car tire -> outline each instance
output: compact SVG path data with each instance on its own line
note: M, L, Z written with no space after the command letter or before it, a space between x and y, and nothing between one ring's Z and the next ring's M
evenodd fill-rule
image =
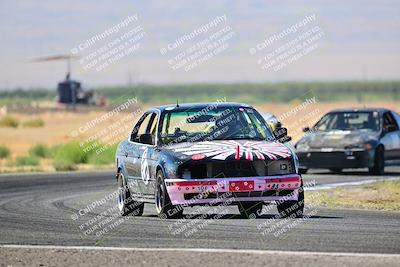
M166 188L164 180L164 175L163 173L160 169L157 173L156 184L155 195L155 199L156 211L158 216L163 219L174 219L181 218L183 214L183 208L172 204L167 191Z
M263 202L242 202L238 204L238 208L241 215L241 217L245 218L252 219L258 218L261 214L263 206Z
M280 203L277 204L277 206L278 212L281 218L299 218L303 217L304 207L304 192L303 185L302 183L300 190L299 188L299 193L298 200L296 201L287 201Z
M135 216L140 216L143 214L144 208L144 203L142 202L137 201L133 200L132 196L126 181L125 177L122 172L117 173L118 191L118 209L121 216L126 216L131 214Z
M384 149L382 146L378 146L375 152L374 163L374 165L373 166L369 168L369 173L372 174L376 175L380 175L384 174L385 163L384 154Z

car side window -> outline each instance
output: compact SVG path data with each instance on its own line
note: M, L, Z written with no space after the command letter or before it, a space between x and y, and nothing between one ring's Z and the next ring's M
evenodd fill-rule
M393 116L390 112L385 112L383 116L383 125L384 129L387 129L389 126L394 127L395 130L398 130L398 126Z
M148 128L151 117L150 113L146 113L140 118L138 122L134 127L131 134L130 141L135 142L139 142L139 138L142 134L146 133L147 128Z
M399 129L400 125L400 115L397 113L392 111L391 113L395 119L395 120L397 123L397 129Z
M152 113L151 116L151 118L147 129L146 132L152 134L154 137L156 134L157 130L158 118L158 114L156 113Z

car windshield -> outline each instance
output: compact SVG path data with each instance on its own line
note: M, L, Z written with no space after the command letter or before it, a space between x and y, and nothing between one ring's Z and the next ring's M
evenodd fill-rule
M161 126L160 139L163 144L168 144L172 142L195 142L207 140L232 140L245 139L258 140L275 139L266 125L260 114L252 108L235 107L213 108L211 106L204 108L192 108L188 110L171 110L165 112L161 120Z
M379 116L378 112L337 112L335 113L329 113L326 115L316 124L315 129L320 131L341 130L358 130L363 129L375 131L379 131Z

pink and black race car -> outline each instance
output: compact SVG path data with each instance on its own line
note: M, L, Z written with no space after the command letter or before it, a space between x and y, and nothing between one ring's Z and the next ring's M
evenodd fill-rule
M216 103L171 105L154 107L146 111L135 125L129 137L119 144L116 154L117 177L119 190L118 205L121 215L142 215L145 203L155 203L157 214L162 218L178 218L182 216L184 207L200 205L237 205L242 216L247 217L260 216L263 204L276 203L279 213L283 216L302 217L304 206L304 198L302 177L298 172L298 159L289 143L290 139L285 128L279 128L273 132L260 114L252 106L235 103Z

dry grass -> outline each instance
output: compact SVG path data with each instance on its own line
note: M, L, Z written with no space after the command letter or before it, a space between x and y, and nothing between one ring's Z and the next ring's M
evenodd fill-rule
M125 116L127 113L120 113L119 115L112 117L104 122L99 124L77 137L72 137L71 132L78 130L89 122L97 117L101 117L106 112L75 113L71 112L56 112L52 113L40 114L40 119L44 121L44 126L37 128L25 128L21 127L17 128L2 128L0 131L0 145L6 145L11 151L12 155L19 156L26 155L31 147L37 144L42 143L48 146L52 146L73 141L82 141L97 133L118 120L120 116ZM30 115L14 114L12 116L21 121L26 121L30 120ZM128 131L126 131L120 135L123 136L128 136Z
M110 144L115 143L127 137L129 132L140 114L133 118L131 122L125 124L121 131L116 132L116 129L108 129L109 126L120 121L129 114L124 111L107 119L103 122L98 123L89 129L83 132L78 131L81 128L85 128L87 124L107 113L106 111L74 112L68 111L58 111L32 115L16 113L6 115L11 116L16 120L25 122L28 121L41 121L41 127L0 128L0 146L6 146L10 151L11 156L7 159L0 159L0 172L19 172L42 171L54 171L52 164L52 159L40 159L38 166L16 166L16 159L27 156L32 148L38 144L43 144L50 148L74 141L81 142L87 141L88 138L96 136L101 131L107 130L106 137L110 137ZM88 169L110 168L110 165L99 166L98 164L77 164L77 170ZM76 137L72 132L80 132ZM82 145L82 150L86 147Z
M399 179L394 181L385 181L359 187L342 188L338 188L330 190L314 191L306 191L306 200L309 199L316 205L334 208L339 207L351 208L372 209L395 211L400 211L400 183Z

